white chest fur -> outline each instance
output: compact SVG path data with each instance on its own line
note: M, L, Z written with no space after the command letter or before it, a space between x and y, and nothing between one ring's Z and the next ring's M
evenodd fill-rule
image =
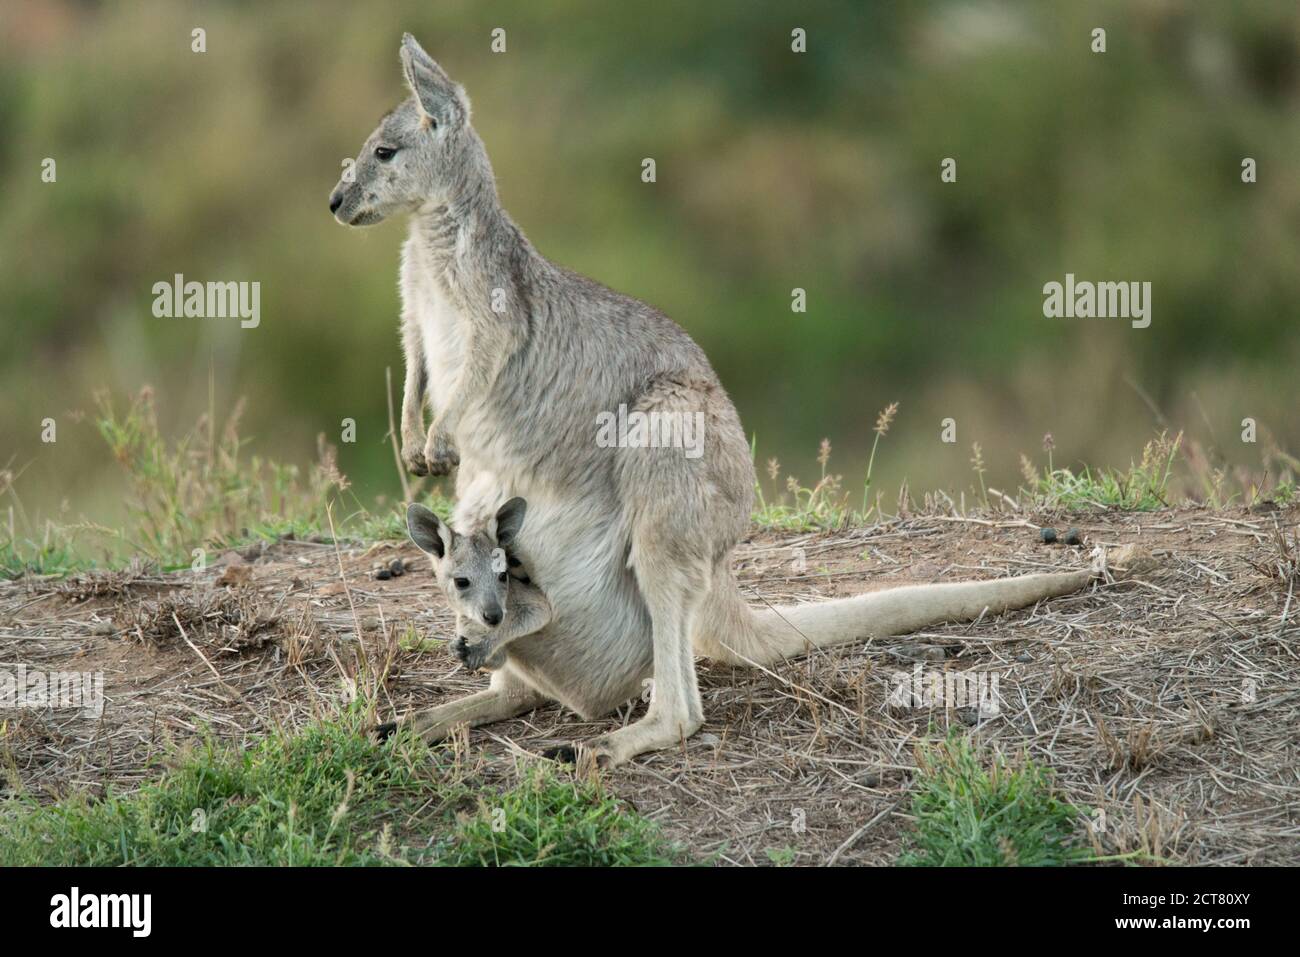
M455 307L443 294L431 268L431 263L424 262L417 241L409 239L403 249L400 284L404 313L413 317L420 332L428 380L429 398L434 409L445 409L455 390L457 377L465 355L468 327Z

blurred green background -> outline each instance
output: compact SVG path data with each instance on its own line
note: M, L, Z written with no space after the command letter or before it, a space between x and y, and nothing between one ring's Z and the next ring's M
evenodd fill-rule
M396 56L401 32L410 30L469 92L506 207L546 256L662 308L704 346L757 441L759 465L777 456L785 473L815 476L818 440L832 440L831 469L859 488L878 410L897 399L902 409L875 462L879 488L970 488L971 442L981 443L990 485L1015 488L1021 451L1042 460L1042 434L1054 433L1056 464L1126 465L1158 427L1187 428L1217 464L1258 467L1264 442L1300 449L1297 397L1300 201L1300 10L1294 0L1221 4L1152 0L1115 2L645 3L545 2L4 2L0 10L0 467L15 471L28 510L70 508L110 522L122 496L111 456L89 422L74 419L101 387L122 398L150 383L165 428L187 429L208 406L210 374L218 410L248 398L242 429L253 449L291 462L314 460L318 432L336 443L345 416L358 422L357 443L340 445L339 463L363 503L400 491L386 432L385 366L401 381L396 276L403 221L355 232L336 225L326 210L328 192L381 114L405 96ZM1069 272L1083 279L1152 282L1153 324L1139 331L1123 320L1045 320L1042 287ZM188 279L261 282L261 327L242 330L236 320L154 318L152 285L177 273ZM1259 420L1260 446L1239 441L1244 416ZM58 419L58 442L40 443L41 419ZM1242 157L1258 161L1258 183L1241 183ZM656 158L658 183L641 182L641 158ZM940 182L942 158L958 160L957 183ZM790 52L792 28L807 30L808 53ZM1092 28L1107 29L1107 53L1090 51ZM944 417L957 419L957 443L939 441ZM791 312L792 288L807 289L808 312ZM207 53L190 52L193 28L206 29ZM491 53L491 30L505 28L507 52ZM57 160L57 183L41 182L43 158Z

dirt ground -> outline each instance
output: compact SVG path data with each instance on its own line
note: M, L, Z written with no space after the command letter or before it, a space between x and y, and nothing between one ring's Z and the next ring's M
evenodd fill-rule
M1053 768L1069 800L1097 812L1091 838L1102 853L1145 852L1181 864L1300 864L1300 686L1300 608L1295 607L1300 509L909 518L841 532L798 535L757 534L735 556L744 588L754 604L812 601L903 583L984 578L1082 566L1092 546L1142 541L1163 563L1138 583L1103 584L1014 614L816 653L764 672L699 663L707 723L682 749L649 755L608 774L611 789L696 853L727 864L887 864L895 861L907 830L915 747L958 726L1010 755L1025 753ZM160 752L208 728L237 741L331 711L342 700L374 690L384 718L484 687L485 676L468 674L442 645L411 646L408 625L430 639L448 636L452 622L422 555L406 542L345 547L291 540L223 556L204 571L159 575L138 570L51 581L29 579L0 585L0 667L103 673L106 705L100 717L73 710L21 709L1 712L0 786L52 799L73 789L129 788L158 773ZM585 722L555 706L470 733L464 754L489 781L511 779L516 754L595 735L639 715L640 703L603 721ZM974 672L997 678L997 708L910 706L889 699L897 681L921 673ZM1048 546L1039 541L1039 524L1079 528L1084 547ZM386 582L374 579L374 566L400 558L410 570Z

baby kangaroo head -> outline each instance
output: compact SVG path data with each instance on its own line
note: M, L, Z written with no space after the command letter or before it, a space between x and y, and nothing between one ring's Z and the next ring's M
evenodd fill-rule
M408 530L412 541L429 556L437 578L452 609L458 615L491 629L501 624L507 614L509 580L507 551L521 527L527 504L523 498L512 498L499 509L495 517L495 534L487 527L459 534L427 508L417 504L410 505L407 512Z
M414 211L426 205L442 205L453 199L474 176L488 169L483 146L470 125L470 103L462 87L451 79L410 34L405 34L399 51L403 73L412 95L385 116L365 142L351 169L347 170L331 194L328 206L339 223L351 226L373 225L396 213Z

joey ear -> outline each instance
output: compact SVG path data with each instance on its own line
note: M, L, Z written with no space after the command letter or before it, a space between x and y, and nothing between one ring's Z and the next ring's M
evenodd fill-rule
M458 116L468 117L468 101L461 89L424 50L411 34L407 33L403 37L400 54L404 78L421 111L441 124L449 124Z
M523 497L514 497L502 505L496 514L496 539L499 546L505 549L511 545L522 527L528 505Z
M410 538L421 550L440 559L444 558L453 543L454 533L436 514L426 507L414 502L407 508L407 525Z

